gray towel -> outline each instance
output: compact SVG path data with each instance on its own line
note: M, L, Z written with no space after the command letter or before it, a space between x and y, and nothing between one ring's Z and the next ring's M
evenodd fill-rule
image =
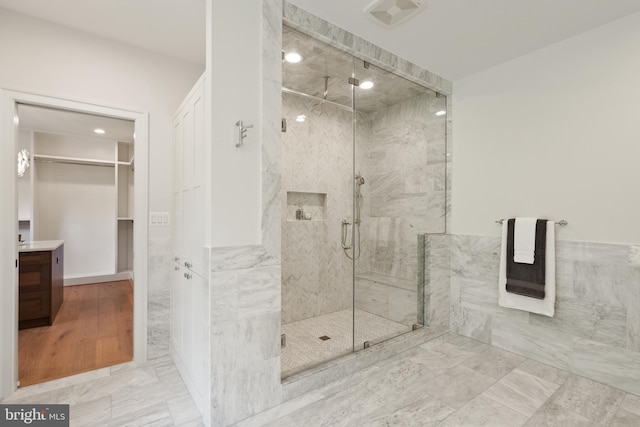
M513 293L538 299L545 299L545 271L546 249L546 232L547 220L539 219L536 222L535 247L535 256L533 264L516 263L513 261L514 249L514 231L515 219L508 219L508 226L507 244L506 283L506 291Z

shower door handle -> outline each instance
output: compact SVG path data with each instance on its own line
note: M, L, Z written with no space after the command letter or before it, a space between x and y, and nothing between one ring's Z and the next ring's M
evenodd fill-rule
M341 245L343 249L351 249L351 247L348 243L349 239L349 230L351 223L346 220L342 220L341 231Z

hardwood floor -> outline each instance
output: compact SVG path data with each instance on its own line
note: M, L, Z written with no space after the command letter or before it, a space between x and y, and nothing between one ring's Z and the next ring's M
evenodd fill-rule
M68 376L133 360L133 293L131 281L117 281L85 285L65 287L63 303L53 325L23 330L19 330L19 378L21 387Z

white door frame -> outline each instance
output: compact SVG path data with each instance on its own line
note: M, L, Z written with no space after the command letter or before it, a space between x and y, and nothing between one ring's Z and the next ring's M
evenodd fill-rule
M16 162L18 149L17 144L18 135L17 104L22 103L95 114L110 117L135 121L134 218L134 234L133 241L134 263L134 305L133 309L134 329L133 337L134 361L143 362L147 360L147 296L148 244L148 153L149 146L148 114L58 98L22 92L0 89L0 401L16 390L18 378L18 273L17 263L18 255L17 245L18 223Z

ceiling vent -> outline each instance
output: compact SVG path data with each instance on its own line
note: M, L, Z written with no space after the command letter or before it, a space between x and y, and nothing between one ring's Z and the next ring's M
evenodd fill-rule
M387 27L394 27L415 15L420 11L426 8L426 0L376 0L364 9L364 13L371 18Z

